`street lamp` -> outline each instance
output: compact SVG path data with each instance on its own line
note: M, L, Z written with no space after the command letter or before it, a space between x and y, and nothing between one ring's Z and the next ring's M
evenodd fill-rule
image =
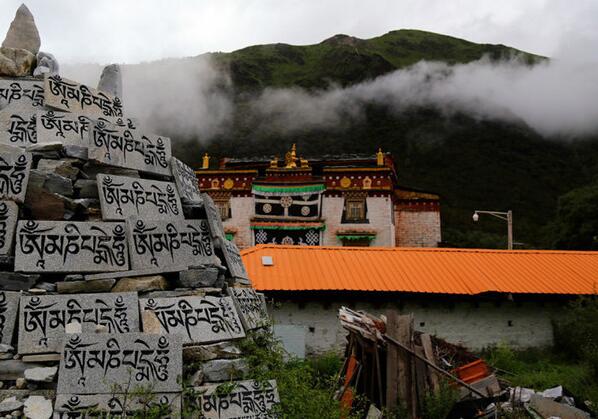
M479 214L486 214L491 215L497 218L507 221L508 229L508 249L511 250L513 249L513 237L512 226L513 222L512 211L510 210L506 212L487 211L475 210L472 218L474 222L478 222L479 218Z

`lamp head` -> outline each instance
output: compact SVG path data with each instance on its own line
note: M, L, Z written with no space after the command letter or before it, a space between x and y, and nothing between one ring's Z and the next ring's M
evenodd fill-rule
M474 212L473 217L472 217L474 222L478 222L479 218L479 214L476 212Z

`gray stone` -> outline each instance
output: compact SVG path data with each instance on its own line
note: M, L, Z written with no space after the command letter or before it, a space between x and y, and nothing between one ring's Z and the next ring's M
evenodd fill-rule
M0 389L0 400L4 400L5 398L15 397L19 400L23 400L27 397L33 395L40 395L50 399L53 399L55 395L55 391L48 389L41 389L31 390L27 389L23 390L11 389Z
M9 256L11 253L13 248L14 236L18 215L18 208L17 204L11 201L0 201L0 255Z
M77 195L81 198L94 199L98 199L99 197L97 181L88 179L79 179L75 182L74 187L77 192Z
M174 157L171 157L171 169L181 200L185 203L198 204L202 204L203 202L199 188L199 185L197 177L192 169L186 164Z
M139 170L143 172L157 174L170 177L171 142L169 138L151 134L144 134L138 129L120 127L114 124L109 124L103 121L99 121L92 126L89 144L89 159L107 165Z
M234 242L225 239L220 241L222 245L222 250L225 261L231 277L235 278L239 278L249 280L249 279L238 248Z
M177 335L182 338L183 343L208 343L245 337L245 334L241 322L230 297L216 297L208 296L202 297L191 296L187 297L139 299L143 327L143 331L147 333Z
M191 268L187 270L179 272L179 276L177 285L181 287L193 288L212 287L215 285L218 280L219 273L219 269L215 267L207 267L203 268Z
M22 203L24 202L32 161L32 157L30 153L21 152L19 153L0 153L0 176L3 180L0 184L0 199L7 199Z
M51 193L58 194L63 196L72 197L74 193L73 185L71 180L65 177L52 173L47 173L43 188Z
M42 396L29 396L26 400L24 404L24 413L27 418L32 419L51 419L53 412L52 401Z
M203 374L204 381L209 382L218 382L235 380L239 379L243 379L245 375L249 372L249 367L247 361L241 358L236 359L217 359L204 362L201 367L201 370Z
M39 51L37 54L37 67L34 69L33 74L34 77L38 77L42 76L46 74L50 74L50 75L59 73L59 64L57 60L53 54L48 53Z
M109 94L63 78L55 74L55 75L44 75L44 92L45 106L51 107L61 111L76 113L85 115L93 118L104 117L123 117L121 99Z
M88 138L89 128L92 123L91 119L84 115L49 110L44 112L38 112L36 116L37 138L40 143L51 143L58 142L58 144L67 145L88 146Z
M25 370L34 367L46 367L42 364L28 364L18 360L0 360L0 380L16 380L22 378Z
M50 295L40 296L22 296L20 302L18 354L33 354L59 351L66 334L66 325L75 322L80 323L83 333L90 333L94 331L96 324L107 325L112 335L123 334L139 331L139 314L137 309L138 299L135 293L109 293L105 294Z
M183 213L180 199L174 183L143 179L138 179L118 176L98 174L97 181L103 220L125 220L132 216L148 219L183 219Z
M225 392L219 391L219 385L209 385L194 388L195 392L197 398L195 402L198 406L202 406L201 418L210 419L228 419L245 417L252 418L260 418L277 417L273 413L280 401L277 388L276 381L272 380L261 383L257 381L248 380L235 383L235 388L229 392Z
M120 271L128 270L128 263L127 242L123 223L46 221L36 221L30 220L19 222L17 226L17 239L15 265L16 271L31 272L104 272L109 270ZM68 243L64 246L50 245L55 240L64 240Z
M43 83L39 81L12 79L0 79L0 109L5 109L9 112L16 113L26 111L33 111L44 108L44 90Z
M0 143L20 147L26 147L37 143L36 116L36 111L12 111L10 108L0 111Z
M65 333L68 334L77 334L82 333L82 324L77 321L72 321L74 322L67 323L65 326ZM95 327L94 330L95 332Z
M532 394L530 402L530 407L544 418L551 418L553 417L571 419L585 419L590 418L590 415L582 410L575 407L554 401L537 394Z
M17 311L20 294L16 292L10 292L0 291L0 344L11 345L16 321Z
M103 91L108 93L113 96L118 97L122 97L122 78L120 66L117 64L112 64L104 67L97 88L99 91Z
M93 293L111 292L110 291L116 282L115 279L98 279L100 280L83 281L85 280L59 282L56 284L58 293L63 294Z
M36 60L35 55L24 49L1 47L0 50L0 76L19 77L30 76L33 72Z
M202 198L206 215L208 221L211 234L213 238L221 240L226 240L225 234L220 214L220 212L212 199L208 194L202 193Z
M57 394L54 410L55 418L90 418L89 412L94 411L93 417L111 418L140 417L150 409L159 409L163 416L160 417L177 418L181 417L181 394L177 393L152 393L151 396L146 395L124 394L96 394L92 395L72 394Z
M26 380L30 382L53 382L56 375L58 371L58 367L39 367L35 368L32 368L25 370L24 375Z
M0 345L0 353L3 353L14 352L14 349L12 345L3 343L1 344ZM2 300L2 297L0 297L0 300ZM15 315L16 317L16 313L15 311ZM0 304L2 304L1 302Z
M239 314L245 330L252 330L257 328L269 326L271 322L269 317L261 295L256 292L255 289L251 288L229 287L227 290L229 294L232 298Z
M23 274L15 272L0 272L0 289L10 291L24 291L28 290L39 280L40 276L38 275L31 275Z
M81 170L77 167L80 163L80 161L76 159L70 158L64 158L59 160L42 159L38 161L36 169L40 172L45 173L52 173L69 179L75 182Z
M171 335L167 336L135 333L125 334L92 334L70 335L64 345L63 354L60 364L58 386L58 393L101 394L119 393L128 388L151 387L153 392L181 392L180 380L182 376L182 345L179 337ZM78 363L78 359L88 359L87 363Z
M155 276L150 276L119 279L117 283L112 290L112 292L143 292L159 290L164 290L168 288L168 283L164 277L160 275L153 275Z
M175 272L179 272L179 267L173 267L169 269L154 268L135 270L116 272L100 273L85 275L84 277L86 281L90 281L102 279L115 279L133 277L152 276L152 275Z
M84 279L84 276L81 274L69 274L64 276L64 281L80 281Z
M35 288L43 290L47 292L55 292L57 288L55 283L45 282L41 282L36 284L35 283Z
M139 218L131 217L127 222L127 229L132 269L180 267L179 271L198 264L219 265L220 261L215 254L206 220L180 220L146 221Z
M21 409L23 407L23 403L20 401L18 401L16 397L14 396L13 396L3 400L0 403L0 413L9 413L15 410Z
M39 50L41 42L37 28L35 24L34 17L26 6L23 4L18 8L1 47L18 48L25 49L36 55Z
M230 342L226 341L208 345L201 345L185 346L183 349L183 359L186 364L198 362L203 362L215 359L230 359L239 358L242 354L241 350L235 345Z
M47 175L37 170L31 170L25 198L25 205L29 211L32 218L44 220L61 220L70 219L74 216L77 205L72 199L48 191L45 186Z
M88 147L84 146L68 144L64 146L63 150L64 156L71 157L82 160L88 160Z
M139 171L120 167L107 166L103 164L91 161L90 161L85 164L82 174L88 179L92 179L95 180L98 174L107 174L119 176L125 176L129 177L140 178Z
M23 389L27 388L27 382L25 378L23 377L18 377L16 380L15 387L18 389Z
M52 354L48 354L30 355L25 355L21 357L22 362L29 363L29 362L34 363L40 362L44 363L55 362L59 362L60 360L60 354L56 353Z

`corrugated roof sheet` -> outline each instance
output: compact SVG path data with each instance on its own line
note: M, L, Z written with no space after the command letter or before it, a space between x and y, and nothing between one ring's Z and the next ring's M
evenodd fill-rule
M254 287L259 290L298 291L318 290L375 291L452 294L473 295L488 292L538 294L564 294L571 295L596 293L598 282L598 252L517 250L456 249L339 247L323 247L268 245L259 245L242 251L242 257ZM274 266L262 266L261 256L272 256Z

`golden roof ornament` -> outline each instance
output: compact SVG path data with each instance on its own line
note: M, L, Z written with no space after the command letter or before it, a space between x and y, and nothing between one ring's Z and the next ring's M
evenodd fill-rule
M202 169L208 169L209 167L209 162L210 158L207 152L206 152L203 157L202 160Z
M278 156L274 156L274 157L270 162L270 168L278 168Z
M300 163L300 167L303 168L309 168L309 164L308 160L301 157L299 159Z
M297 161L296 154L296 144L293 144L292 147L291 151L287 152L285 155L285 168L290 169L292 169L297 168L296 159Z
M376 152L377 166L384 166L384 153L383 153L381 148L379 148L377 154Z

